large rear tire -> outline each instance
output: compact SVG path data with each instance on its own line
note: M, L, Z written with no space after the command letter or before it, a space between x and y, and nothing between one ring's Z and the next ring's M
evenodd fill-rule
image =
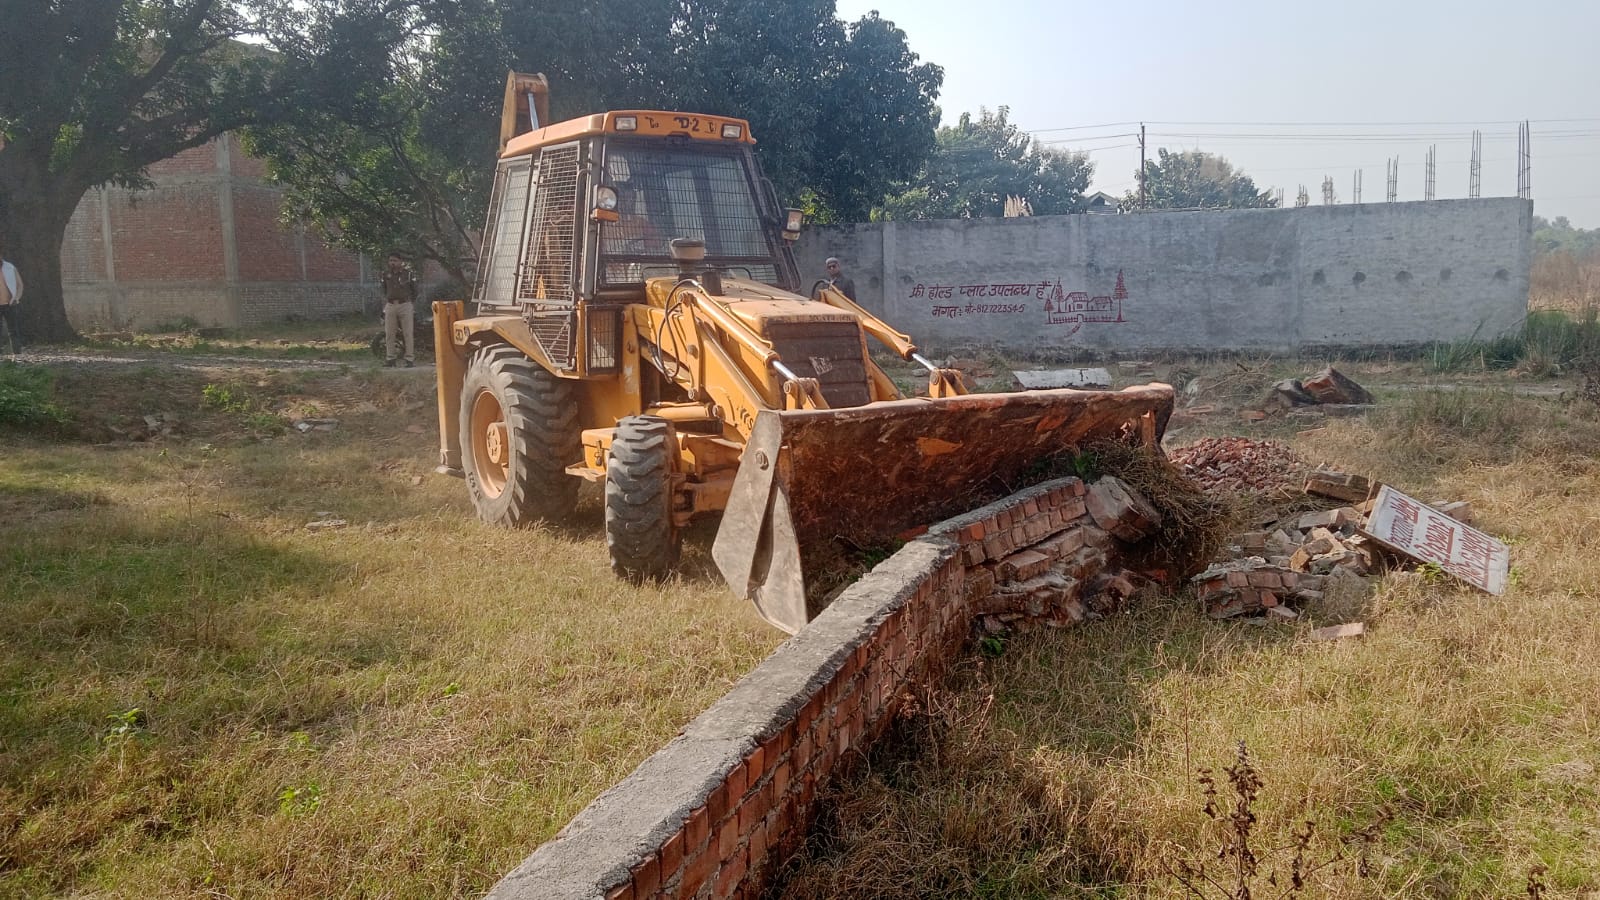
M672 517L673 479L676 445L670 423L657 417L631 416L618 421L607 462L605 492L605 526L611 566L616 575L632 580L659 579L669 574L678 561L682 541Z
M536 521L556 521L572 516L577 501L578 479L565 473L566 466L581 460L581 437L577 422L577 405L572 382L554 376L514 348L502 345L483 348L470 359L464 379L459 419L463 471L474 506L482 521L508 527L524 527Z

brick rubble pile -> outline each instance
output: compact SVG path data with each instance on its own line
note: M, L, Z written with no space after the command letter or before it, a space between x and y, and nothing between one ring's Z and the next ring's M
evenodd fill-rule
M1309 467L1286 445L1273 441L1234 437L1204 439L1169 452L1169 458L1208 493L1215 495L1229 495L1241 493L1264 494L1289 494L1298 492L1305 480Z

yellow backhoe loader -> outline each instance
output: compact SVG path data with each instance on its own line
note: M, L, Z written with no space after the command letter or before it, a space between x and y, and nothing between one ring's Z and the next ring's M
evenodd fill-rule
M729 584L775 626L794 633L820 611L806 591L807 562L829 544L866 548L970 505L977 485L1018 484L1041 461L1090 438L1122 435L1157 444L1172 408L1172 389L1158 384L1118 392L1050 391L968 395L959 373L930 364L910 339L823 283L804 285L788 247L802 229L801 211L783 208L757 166L748 122L725 116L642 110L615 111L550 124L545 78L512 73L507 82L499 158L474 292L475 315L459 300L434 306L441 469L463 475L478 514L486 522L515 527L572 514L581 479L603 483L607 543L614 572L629 578L658 578L677 563L681 529L697 517L722 515L712 555ZM927 397L905 398L869 355L867 337L928 370Z

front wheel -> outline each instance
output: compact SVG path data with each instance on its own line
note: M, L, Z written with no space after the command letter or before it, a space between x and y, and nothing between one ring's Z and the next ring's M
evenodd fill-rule
M502 345L484 348L472 357L464 377L459 418L463 471L476 512L484 522L518 528L539 520L555 521L569 517L577 506L578 479L565 473L566 466L581 459L581 441L573 383L553 375L514 348Z
M676 442L670 422L656 417L630 416L618 421L607 463L605 489L605 521L607 545L613 572L631 580L659 579L667 575L677 563L682 539L674 523L672 512L673 482Z

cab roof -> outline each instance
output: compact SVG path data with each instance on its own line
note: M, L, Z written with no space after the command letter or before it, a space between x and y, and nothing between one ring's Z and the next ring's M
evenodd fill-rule
M755 144L747 120L723 116L652 110L620 110L581 117L557 123L513 137L501 152L501 159L525 155L540 147L587 137L606 134L636 135L650 137L680 136L709 142ZM730 126L737 126L739 137L725 137L723 132L732 130ZM620 119L625 127L630 116L635 124L631 129L617 127Z

